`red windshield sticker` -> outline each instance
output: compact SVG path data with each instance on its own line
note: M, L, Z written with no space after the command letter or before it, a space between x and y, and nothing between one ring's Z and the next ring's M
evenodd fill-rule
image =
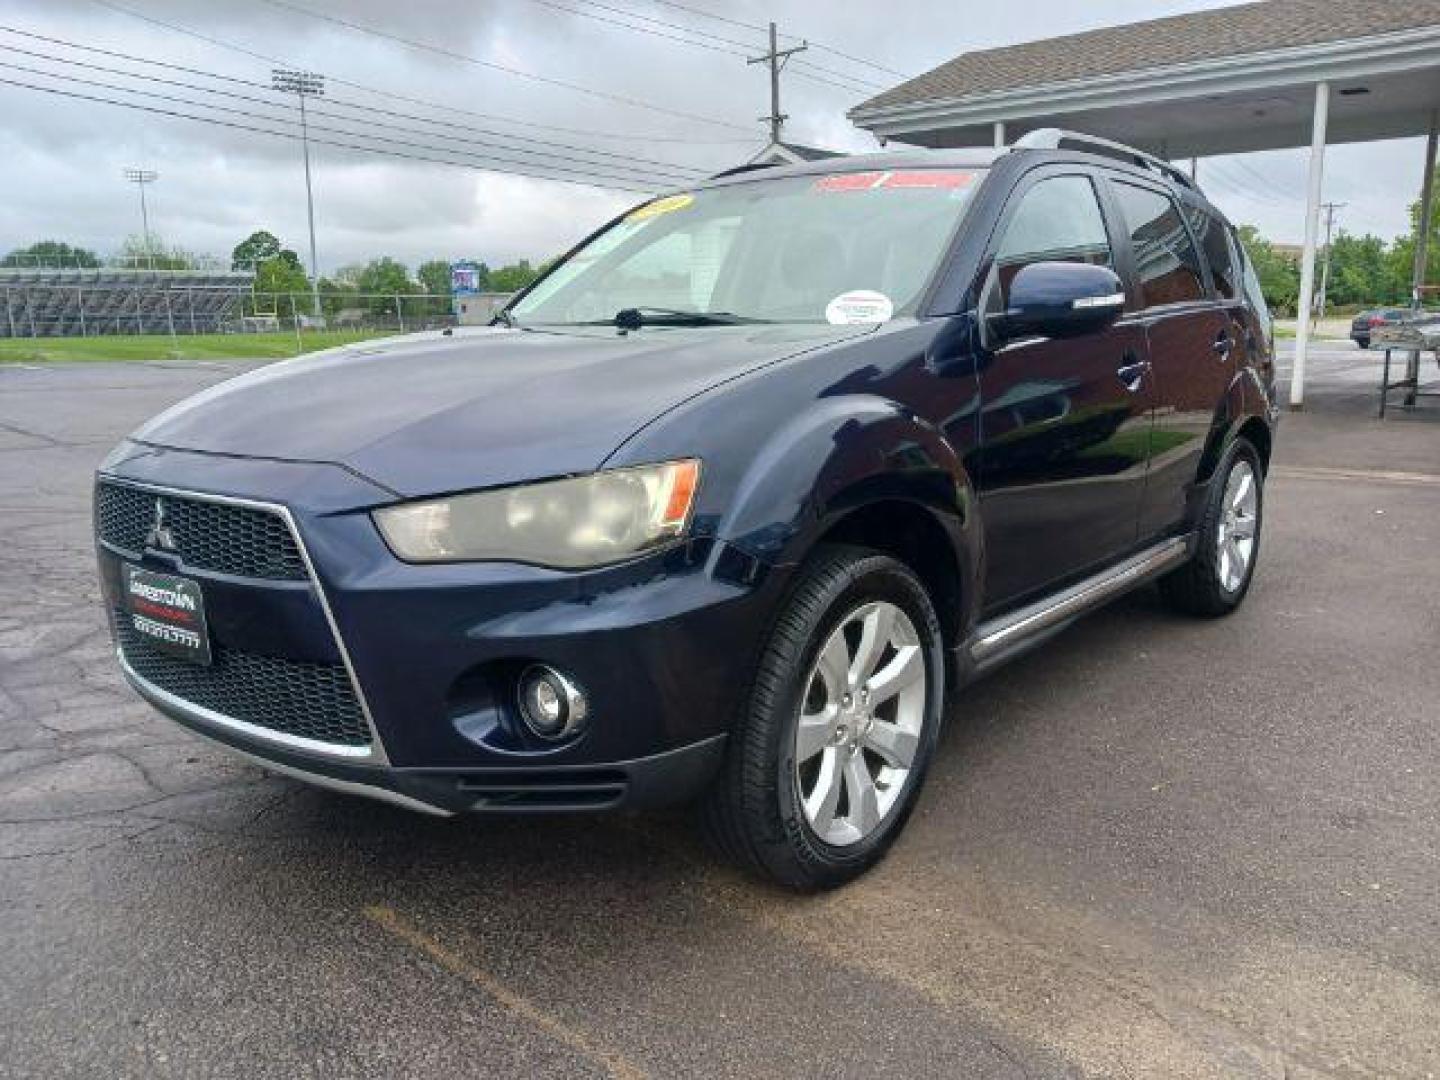
M955 189L969 186L974 180L974 174L966 172L951 172L928 170L900 171L889 173L880 185L887 188L928 188Z
M880 189L958 189L970 186L975 180L975 173L926 169L904 171L881 171L829 175L818 178L813 185L813 190L820 192L847 192Z
M888 174L880 172L862 172L856 173L829 175L821 177L814 182L813 190L824 192L841 192L873 189L881 183Z

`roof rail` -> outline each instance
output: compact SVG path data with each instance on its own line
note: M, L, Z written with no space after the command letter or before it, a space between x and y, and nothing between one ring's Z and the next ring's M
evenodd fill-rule
M1059 149L1067 146L1124 161L1160 173L1187 188L1198 190L1197 185L1185 172L1169 162L1133 147L1092 135L1056 128L1040 128L1027 133L1012 145L1012 149Z

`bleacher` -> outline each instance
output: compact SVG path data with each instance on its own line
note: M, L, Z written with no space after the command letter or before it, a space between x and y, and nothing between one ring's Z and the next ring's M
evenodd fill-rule
M207 270L155 270L105 267L92 268L0 267L0 337L90 336L108 334L214 333L233 329L242 315L243 301L252 294L253 273L218 268Z

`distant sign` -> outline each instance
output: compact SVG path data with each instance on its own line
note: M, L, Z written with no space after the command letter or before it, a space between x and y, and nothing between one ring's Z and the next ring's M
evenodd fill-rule
M479 268L476 263L466 261L451 264L450 270L452 295L456 297L465 297L477 295L480 291Z

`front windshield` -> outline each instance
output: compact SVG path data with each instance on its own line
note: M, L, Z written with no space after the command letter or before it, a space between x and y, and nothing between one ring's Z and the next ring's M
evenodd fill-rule
M564 261L509 310L518 325L609 322L626 308L658 316L710 315L744 321L874 323L913 311L981 177L981 170L936 168L808 175L732 184L658 199L629 213Z

